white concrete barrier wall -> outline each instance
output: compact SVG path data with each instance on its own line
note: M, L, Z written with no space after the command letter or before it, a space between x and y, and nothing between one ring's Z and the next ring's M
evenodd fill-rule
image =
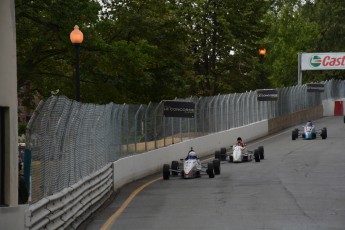
M323 116L334 116L334 113L335 101L343 101L344 103L345 99L345 98L341 98L336 100L332 99L328 100L323 100L322 105L323 103L323 109L324 111ZM344 109L343 114L345 114L345 106L342 108Z
M268 121L266 120L245 126L232 129L225 131L204 136L179 143L162 148L143 153L122 158L114 162L113 168L114 170L114 190L118 189L124 185L133 181L155 173L160 171L165 163L171 164L171 161L186 157L188 151L192 146L200 158L214 153L214 151L218 150L222 147L228 147L236 142L237 137L241 136L245 142L249 141L268 135Z

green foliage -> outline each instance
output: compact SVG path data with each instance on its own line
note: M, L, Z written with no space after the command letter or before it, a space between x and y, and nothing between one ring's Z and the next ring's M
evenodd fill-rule
M268 62L270 66L270 79L273 86L278 87L290 86L297 84L298 62L298 52L341 52L345 49L344 40L344 30L342 29L345 25L342 19L345 12L345 2L339 1L315 0L302 1L296 0L276 0L267 14L265 19L270 26L270 31L265 41L269 47L269 52L267 56ZM336 71L309 71L303 72L303 83L326 80L330 78L343 78L343 72L338 70Z
M40 0L30 1L16 0L18 87L29 86L18 95L29 105L33 95L38 93L43 97L48 97L55 91L59 90L59 94L75 99L75 50L69 39L69 35L76 23L84 34L84 42L80 45L81 102L102 103L124 103L133 104L155 102L165 99L181 98L192 96L207 96L252 90L260 88L291 86L297 83L297 57L299 52L319 52L340 51L344 50L344 23L342 19L345 12L345 3L340 1L312 0L301 1L297 0L174 0L164 1L148 0L144 1L134 0L111 1L75 0L66 1L58 0ZM305 82L326 79L325 75L342 78L342 71L317 72L303 74ZM258 48L265 47L268 51L263 63L259 62Z
M26 133L26 126L28 126L24 123L18 123L18 136L21 136Z
M262 19L269 5L269 1L243 1L229 0L225 1L207 0L200 0L198 1L179 1L181 19L190 33L188 40L188 50L190 50L194 73L188 80L193 95L206 96L222 93L239 92L255 88L257 86L255 78L258 77L258 41L264 38L267 28Z

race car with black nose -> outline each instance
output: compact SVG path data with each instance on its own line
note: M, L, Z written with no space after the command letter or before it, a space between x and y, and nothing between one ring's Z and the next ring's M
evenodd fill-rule
M216 174L217 175L220 174L220 161L216 159L211 162L205 163L201 163L200 158L199 160L196 156L192 156L188 155L185 159L180 159L180 161L172 161L171 164L171 168L169 164L164 164L163 167L163 179L165 180L169 180L170 176L179 176L179 175L183 178L197 178L204 174L209 176L209 178L214 178Z
M327 137L327 128L325 127L320 130L316 130L315 126L312 121L308 121L305 126L302 126L302 130L300 130L297 128L292 131L292 140L296 140L297 138L301 136L301 137L306 140L317 139L315 138L319 135L322 139L326 139Z

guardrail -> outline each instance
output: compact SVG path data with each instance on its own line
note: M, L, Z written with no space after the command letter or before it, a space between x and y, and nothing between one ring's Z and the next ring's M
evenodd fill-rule
M82 180L56 194L42 199L38 202L29 206L29 208L26 212L25 227L31 230L42 229L77 229L79 225L83 222L103 204L110 196L113 192L113 172L112 163L110 163L101 169L86 177Z

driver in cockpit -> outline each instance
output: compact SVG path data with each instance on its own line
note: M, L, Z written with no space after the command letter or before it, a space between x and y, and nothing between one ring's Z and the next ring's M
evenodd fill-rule
M198 158L195 151L194 152L193 148L192 146L188 153L186 159L186 160L189 159L198 159Z

